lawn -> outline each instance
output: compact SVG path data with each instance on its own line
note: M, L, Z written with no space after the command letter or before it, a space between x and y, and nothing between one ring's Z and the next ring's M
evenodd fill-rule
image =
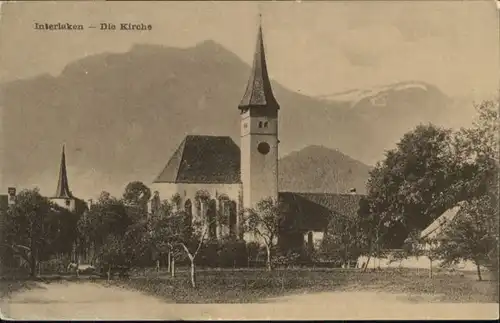
M43 276L34 278L30 277L26 274L22 275L12 275L0 277L0 299L8 297L14 293L21 292L33 289L42 288L40 283L48 284L53 283L79 282L83 282L88 281L88 277L81 277L84 279L79 279L73 275L62 275L58 274L50 275L43 275Z
M13 293L31 289L36 287L38 285L36 281L32 280L0 280L0 299L7 297Z
M417 299L422 295L431 295L435 302L473 302L477 303L498 302L498 296L496 285L491 281L478 281L473 273L449 273L444 271L436 273L433 278L429 277L428 271L408 269L404 270L385 269L380 271L364 273L354 269L289 269L270 272L262 270L198 270L197 276L198 289L192 289L189 285L189 278L187 270L178 271L175 278L169 277L166 272L158 275L152 271L140 272L125 280L112 280L110 284L143 292L159 297L169 302L180 303L252 303L265 302L266 298L297 294L331 291L380 291L404 294Z

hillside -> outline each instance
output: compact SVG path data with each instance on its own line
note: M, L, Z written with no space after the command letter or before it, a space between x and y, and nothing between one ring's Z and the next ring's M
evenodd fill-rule
M344 193L348 192L350 188L355 188L357 192L362 194L366 193L366 185L369 175L370 167L339 152L325 147L312 145L288 155L281 159L279 165L279 189L282 191L318 193L325 192Z
M132 180L152 181L165 164L175 148L186 134L229 135L239 144L239 117L237 106L245 89L250 67L235 55L213 41L207 41L188 49L170 48L153 45L135 45L129 52L118 54L103 53L73 62L58 76L42 75L33 79L19 80L1 85L5 144L4 185L54 187L58 169L61 145L66 142L70 183L76 193L86 194L105 188L112 191ZM282 156L307 145L319 145L338 150L351 157L372 165L383 156L383 151L394 144L402 134L421 122L446 122L453 113L447 97L438 90L424 91L420 87L400 89L388 92L385 106L381 107L368 100L358 100L354 108L349 102L318 99L295 93L274 82L273 86L276 97L280 104L280 151Z

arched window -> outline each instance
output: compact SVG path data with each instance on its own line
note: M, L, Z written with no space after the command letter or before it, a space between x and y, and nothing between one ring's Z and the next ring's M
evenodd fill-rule
M229 204L229 232L231 237L236 237L237 215L237 210L236 203L235 201L231 201L227 204Z
M207 218L209 225L209 239L216 239L217 233L216 212L216 201L213 199L209 201L207 213Z
M259 123L259 128L262 128L263 124L263 123L261 120Z
M266 122L268 121L264 122L264 128L268 128L268 122Z
M189 222L190 225L192 222L192 204L190 199L189 199L185 201L184 207L186 215L186 222Z

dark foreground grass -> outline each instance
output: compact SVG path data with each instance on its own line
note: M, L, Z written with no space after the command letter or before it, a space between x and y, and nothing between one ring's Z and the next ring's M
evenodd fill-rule
M36 281L30 280L1 280L0 283L0 299L7 297L16 292L20 292L32 289L38 287L38 283Z
M260 270L204 270L197 273L197 289L190 288L188 271L179 271L174 279L164 274L158 277L153 273L138 275L125 280L112 280L109 284L135 290L159 297L169 302L182 303L248 303L265 302L267 298L287 295L331 291L380 291L394 293L403 293L418 299L419 295L433 296L433 301L444 302L470 302L481 303L498 302L497 289L495 284L491 281L478 281L473 274L452 274L445 272L437 273L432 279L428 275L428 271L422 270L385 270L364 273L358 270L326 270L297 269L293 270L278 270L271 272Z
M82 283L89 282L89 277L85 276L77 277L73 275L61 275L47 275L39 276L34 278L26 275L25 276L9 277L0 277L0 299L7 298L16 293L30 290L35 289L45 289L44 285L55 283L63 284L76 283Z

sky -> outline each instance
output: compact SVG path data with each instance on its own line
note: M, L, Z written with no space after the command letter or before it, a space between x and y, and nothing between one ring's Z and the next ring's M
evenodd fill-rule
M259 10L261 11L271 77L289 89L308 95L316 96L408 80L422 80L436 85L449 96L483 98L492 96L498 89L499 54L497 10L494 1L402 1L268 2L264 3L254 2L93 2L18 2L3 5L0 32L0 82L31 77L42 73L59 74L67 63L86 56L103 52L125 52L135 43L147 43L178 47L189 47L208 39L215 40L250 64L252 58ZM141 22L154 26L150 32L108 32L92 29L79 32L46 32L33 29L33 22L48 23L67 22L86 25L104 22Z
M107 52L126 52L135 44L156 44L174 47L190 47L206 40L214 40L250 64L254 52L258 13L262 14L265 46L270 76L288 89L310 96L319 96L403 81L418 80L433 84L452 97L480 100L494 96L499 90L499 33L498 12L494 1L334 1L270 2L159 2L137 1L118 2L67 1L63 2L24 2L4 3L1 8L0 25L0 83L34 77L43 73L58 75L68 63L86 56ZM34 30L34 23L70 23L87 25L108 22L119 24L125 22L151 24L153 28L148 32L104 31L89 29L79 32ZM3 142L0 138L0 161Z

